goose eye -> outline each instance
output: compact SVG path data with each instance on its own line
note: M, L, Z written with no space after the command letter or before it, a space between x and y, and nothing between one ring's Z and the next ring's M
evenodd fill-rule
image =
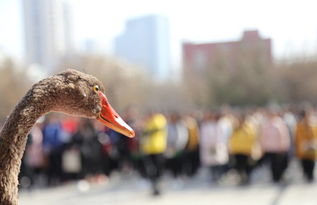
M93 90L96 92L98 92L100 89L98 85L94 85L96 86L93 86Z

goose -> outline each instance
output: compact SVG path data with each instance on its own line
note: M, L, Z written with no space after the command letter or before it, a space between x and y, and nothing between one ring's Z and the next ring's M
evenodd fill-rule
M110 105L104 92L104 87L98 79L91 75L73 69L69 69L65 71L42 80L32 86L31 88L15 107L5 122L0 132L0 205L14 205L18 204L18 176L20 169L21 161L25 148L28 134L38 118L50 112L60 112L70 115L96 119L108 127L128 137L134 137L135 134L132 128L124 122L124 121Z

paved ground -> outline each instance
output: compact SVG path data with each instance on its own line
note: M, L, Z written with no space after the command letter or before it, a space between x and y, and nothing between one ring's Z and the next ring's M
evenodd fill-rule
M162 185L164 192L160 197L150 197L149 185L147 182L135 175L127 175L123 176L115 175L106 183L97 185L93 185L88 188L86 183L75 183L51 189L37 190L30 192L23 191L20 195L20 205L35 205L39 204L52 205L59 205L63 204L72 205L88 205L100 204L123 205L131 205L135 204L140 205L154 205L158 204L171 205L208 205L212 204L219 205L294 205L317 205L317 183L307 184L302 181L299 173L288 173L289 183L286 185L273 185L269 182L267 171L261 170L254 174L253 179L254 183L249 186L240 187L232 184L235 179L233 175L225 178L220 185L216 186L209 181L205 170L201 170L199 175L194 178L183 181L176 181L167 176L164 179Z

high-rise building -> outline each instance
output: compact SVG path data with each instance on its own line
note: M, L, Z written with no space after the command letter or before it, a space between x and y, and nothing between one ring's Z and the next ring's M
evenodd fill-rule
M241 62L252 62L256 61L255 65L265 67L269 67L272 65L272 61L271 38L264 38L260 36L258 30L249 30L244 32L242 38L236 41L219 42L207 43L183 43L183 68L190 72L200 72L204 73L204 69L212 69L218 65L221 64L229 70L233 70L237 69L238 65L241 65Z
M25 44L25 59L28 64L37 64L47 69L46 72L52 72L52 69L60 57L66 54L66 52L70 51L72 46L71 35L70 8L66 0L23 0L24 22Z
M137 65L146 69L153 78L154 80L163 81L169 77L170 65L169 25L167 18L162 16L156 15L147 16L133 19L127 21L125 29L123 33L115 39L115 52L117 56L130 63Z

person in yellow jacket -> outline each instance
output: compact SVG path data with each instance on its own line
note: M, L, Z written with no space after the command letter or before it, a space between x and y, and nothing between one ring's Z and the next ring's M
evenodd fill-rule
M256 132L255 128L251 124L247 122L244 115L240 115L237 119L235 123L234 129L231 136L229 140L229 151L234 161L234 167L240 175L240 184L248 184L250 180L250 176L252 168L251 160L252 160L251 156L256 144Z
M158 186L159 180L162 174L164 165L164 160L163 153L165 152L167 141L166 143L167 133L167 121L163 114L155 113L151 113L148 117L144 125L144 129L142 134L140 137L140 147L141 151L144 155L144 164L146 177L148 177L151 182L152 186L153 195L159 195L160 191Z
M200 164L199 153L199 144L200 138L199 127L197 122L195 118L189 115L185 118L185 120L186 126L188 130L188 141L185 149L184 164L185 173L189 176L191 177L195 175L198 170Z
M315 161L317 157L317 126L316 122L312 121L308 112L303 110L300 114L300 119L296 126L295 137L296 154L299 159L301 162L301 164L305 178L310 182L314 180L314 173Z

